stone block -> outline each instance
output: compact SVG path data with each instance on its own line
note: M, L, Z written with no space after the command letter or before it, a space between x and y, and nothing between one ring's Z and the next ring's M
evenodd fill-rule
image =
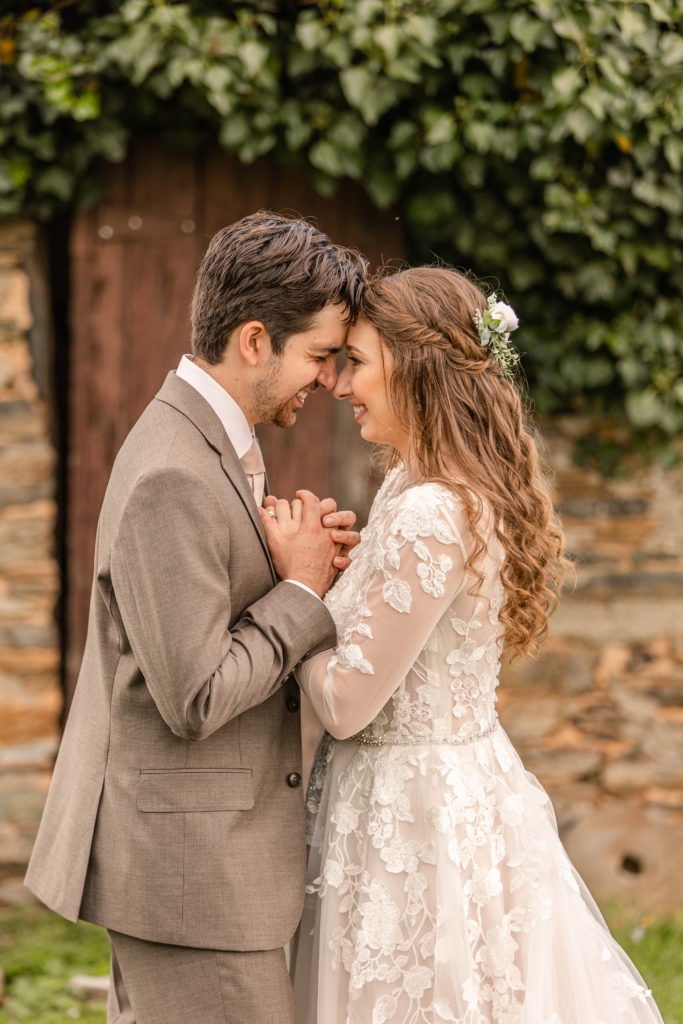
M42 607L45 602L49 603L50 610L54 611L59 595L59 586L60 582L56 563L51 559L46 559L41 562L14 565L6 574L4 581L0 576L0 589L11 588L11 592L20 597L29 597L38 601Z
M22 828L14 822L0 821L0 877L9 874L14 869L20 868L27 863L30 856L34 840L34 829L29 830Z
M50 555L54 548L54 538L55 520L50 518L36 518L28 516L19 519L0 517L0 573L4 573L13 566L23 563L45 562L46 555ZM44 501L36 504L49 506L53 503Z
M48 484L48 493L39 497L51 497L54 488L53 475L55 468L55 453L51 444L44 439L28 444L5 445L0 448L0 480L12 482L4 484L3 490L10 491L13 484L18 488ZM24 504L24 500L18 500L13 504ZM2 504L11 504L8 500Z
M27 689L12 696L0 692L0 744L26 742L55 736L58 732L60 719L63 707L63 699L55 680L54 685L42 692L35 693ZM0 766L2 763L2 749L0 745Z
M53 602L49 595L39 594L31 596L17 593L12 589L8 589L5 593L0 593L0 621L25 624L32 624L38 626L50 625L52 621Z
M38 647L53 648L58 644L58 634L56 624L46 626L16 623L0 624L0 646Z
M538 742L541 738L550 734L560 726L563 719L561 699L550 697L533 697L506 703L501 707L501 720L514 745L525 749L529 744Z
M683 846L683 816L632 804L624 804L598 809L588 813L564 833L563 838L567 852L596 900L601 903L615 902L638 909L644 913L671 913L680 908L681 880L680 851Z
M0 399L3 403L23 400L31 403L36 414L45 419L44 407L39 399L38 387L33 374L33 362L27 339L22 335L5 333L0 343Z
M657 759L664 765L669 767L683 778L683 722L661 717L658 712L654 720L645 732L641 746L643 754Z
M578 782L552 790L552 803L556 818L558 829L561 836L580 819L595 809L600 804L602 793L599 781L595 780L590 782Z
M588 519L595 522L608 519L631 518L643 517L648 512L648 501L642 497L621 498L615 495L604 493L596 496L567 497L560 502L558 510L561 517ZM610 527L615 526L610 522Z
M504 665L501 674L501 694L514 689L529 695L539 691L557 694L562 692L569 694L584 692L593 689L593 678L598 655L595 647L584 646L579 639L556 638L553 634L542 648L538 656L533 659L517 659Z
M12 444L31 442L41 439L45 436L45 416L42 410L37 409L35 405L25 400L7 401L2 401L0 395L0 446ZM3 361L0 357L0 368Z
M0 772L0 821L12 823L22 831L36 828L41 816L51 773L30 770L4 771Z
M674 788L683 785L683 768L665 763L660 758L654 759L644 756L632 756L615 760L606 765L602 774L602 782L607 792L619 796L641 792L653 787Z
M653 636L667 634L676 638L683 638L683 616L681 612L683 595L658 598L631 595L626 597L619 592L608 599L599 600L589 595L575 595L564 598L552 620L553 635L564 639L579 637L583 643L590 642L598 644L608 639L613 642L628 643L648 642Z
M0 510L0 521L8 523L40 520L52 524L56 521L58 510L56 501L52 498L26 505L6 506Z
M678 811L683 814L683 788L669 788L658 786L653 786L647 788L640 794L643 804L663 807Z
M31 484L3 484L0 478L0 508L5 505L14 505L18 503L28 504L49 498L54 494L54 485L51 479L40 480Z
M10 672L0 670L0 701L19 699L27 695L33 697L52 690L57 680L57 673L47 671L21 675Z
M570 720L582 734L603 740L616 740L620 738L622 717L619 708L612 695L603 691L594 691L577 697L570 712Z
M683 726L683 699L679 704L672 706L659 706L654 718L657 723L663 722L679 726Z
M640 570L636 572L622 572L618 574L596 575L586 578L586 574L581 574L576 589L576 594L608 599L611 594L618 593L648 596L680 596L683 601L683 572L649 573Z
M589 781L598 775L603 763L603 756L597 751L588 749L566 748L559 748L545 752L539 751L525 754L525 767L537 776L542 786L553 789L583 781Z
M51 736L21 744L3 745L0 749L0 772L14 770L51 771L58 751L60 737L56 730Z
M632 647L625 643L608 643L601 647L599 658L595 671L595 681L598 686L604 688L616 677L621 677L626 671L632 656Z
M0 319L20 330L29 330L33 323L30 302L30 285L28 274L19 267L5 267L0 272Z
M637 725L642 726L654 719L660 704L657 699L648 694L613 683L610 689L611 694L622 718Z
M55 648L51 649L47 648L26 649L19 647L0 647L0 672L21 679L34 679L38 677L43 677L48 674L55 679L59 669L59 651Z

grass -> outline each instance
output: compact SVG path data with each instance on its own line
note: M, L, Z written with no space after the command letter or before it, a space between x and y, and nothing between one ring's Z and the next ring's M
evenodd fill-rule
M82 923L74 925L43 909L33 906L0 910L0 966L5 976L5 999L0 1004L0 1023L63 1024L75 1018L83 1024L105 1024L105 1004L81 1000L68 989L68 979L77 974L101 975L109 973L108 943L104 930ZM605 914L614 934L652 989L666 1024L683 1024L683 912L671 918L636 918L612 907Z
M104 1024L106 1017L106 1003L82 1000L68 988L68 980L76 974L97 975L107 974L109 969L109 953L107 936L103 929L83 923L75 925L44 909L33 906L0 910L0 966L5 976L5 998L0 1005L0 1024L27 1022L31 1024L63 1024L74 1019L84 1024Z
M668 918L645 917L640 920L618 909L606 910L606 918L615 937L636 966L650 988L666 1024L683 1024L683 910Z

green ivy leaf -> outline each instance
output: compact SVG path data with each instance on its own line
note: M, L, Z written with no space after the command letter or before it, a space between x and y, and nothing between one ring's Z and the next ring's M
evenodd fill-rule
M358 109L368 125L374 125L390 106L397 91L387 82L382 80L375 70L366 65L361 65L343 70L340 74L340 82L344 93L350 104Z

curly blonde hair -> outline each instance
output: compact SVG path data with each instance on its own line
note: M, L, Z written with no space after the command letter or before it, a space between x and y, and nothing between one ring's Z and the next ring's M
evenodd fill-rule
M564 539L549 496L547 482L540 467L536 441L527 423L518 389L504 378L500 368L482 345L474 319L475 312L487 309L486 295L462 273L440 266L405 269L376 277L366 284L360 313L376 328L394 363L388 389L397 416L407 426L413 441L414 457L422 479L444 482L462 501L475 544L465 566L474 578L473 594L484 580L476 565L487 546L482 524L486 507L492 511L496 534L506 554L501 577L507 598L501 611L505 647L514 655L535 653L548 631L548 617L555 608L561 582L569 565L564 556ZM384 461L388 469L400 458L394 451Z

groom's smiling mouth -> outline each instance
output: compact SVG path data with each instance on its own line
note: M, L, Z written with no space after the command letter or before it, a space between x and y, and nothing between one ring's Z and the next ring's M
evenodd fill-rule
M309 394L316 390L318 385L314 384L302 389L295 394L293 401L297 409L302 408Z

